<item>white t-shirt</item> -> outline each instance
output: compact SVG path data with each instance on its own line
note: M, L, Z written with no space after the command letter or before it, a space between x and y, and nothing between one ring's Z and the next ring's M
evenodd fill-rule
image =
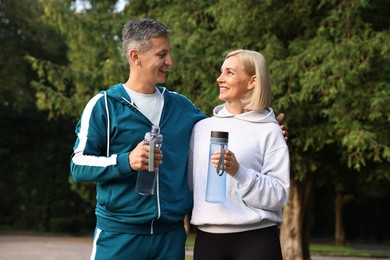
M128 88L124 85L123 86L124 88L130 97L133 103L141 113L145 115L153 124L158 126L159 124L160 119L163 107L163 96L160 91L156 88L156 91L152 94L144 94L136 92Z

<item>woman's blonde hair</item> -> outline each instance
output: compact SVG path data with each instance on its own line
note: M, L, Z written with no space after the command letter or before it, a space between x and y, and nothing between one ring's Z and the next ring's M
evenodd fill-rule
M261 53L255 51L240 49L231 52L227 54L225 59L234 56L240 60L244 67L245 72L250 76L256 76L256 82L254 88L248 94L243 101L245 109L250 110L262 110L271 105L272 98L271 95L271 87L269 77L268 67L264 57Z

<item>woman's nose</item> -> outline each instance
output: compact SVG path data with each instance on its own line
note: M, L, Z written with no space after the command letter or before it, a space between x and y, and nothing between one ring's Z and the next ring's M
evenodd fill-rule
M221 73L220 75L216 80L218 83L222 81L223 81L223 76Z

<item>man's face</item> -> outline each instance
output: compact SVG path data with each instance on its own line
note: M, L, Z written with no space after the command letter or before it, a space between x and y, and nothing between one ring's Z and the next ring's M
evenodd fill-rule
M173 63L170 51L171 51L171 44L168 36L161 36L159 37L154 37L150 39L152 47L148 51L139 54L139 58L141 63L143 74L144 72L145 81L153 85L160 83L165 83L167 79L167 70Z

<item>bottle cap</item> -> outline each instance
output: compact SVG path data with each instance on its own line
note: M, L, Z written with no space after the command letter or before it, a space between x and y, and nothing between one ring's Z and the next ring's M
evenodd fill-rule
M160 133L160 129L159 126L153 125L151 129L151 133L156 135Z
M156 143L161 144L163 140L163 136L160 133L160 127L155 125L153 125L150 132L145 133L145 135L144 139L148 141L150 141L152 137L153 138L155 139Z
M211 136L210 140L213 141L217 141L226 142L228 141L229 133L230 132L215 131L211 131Z

